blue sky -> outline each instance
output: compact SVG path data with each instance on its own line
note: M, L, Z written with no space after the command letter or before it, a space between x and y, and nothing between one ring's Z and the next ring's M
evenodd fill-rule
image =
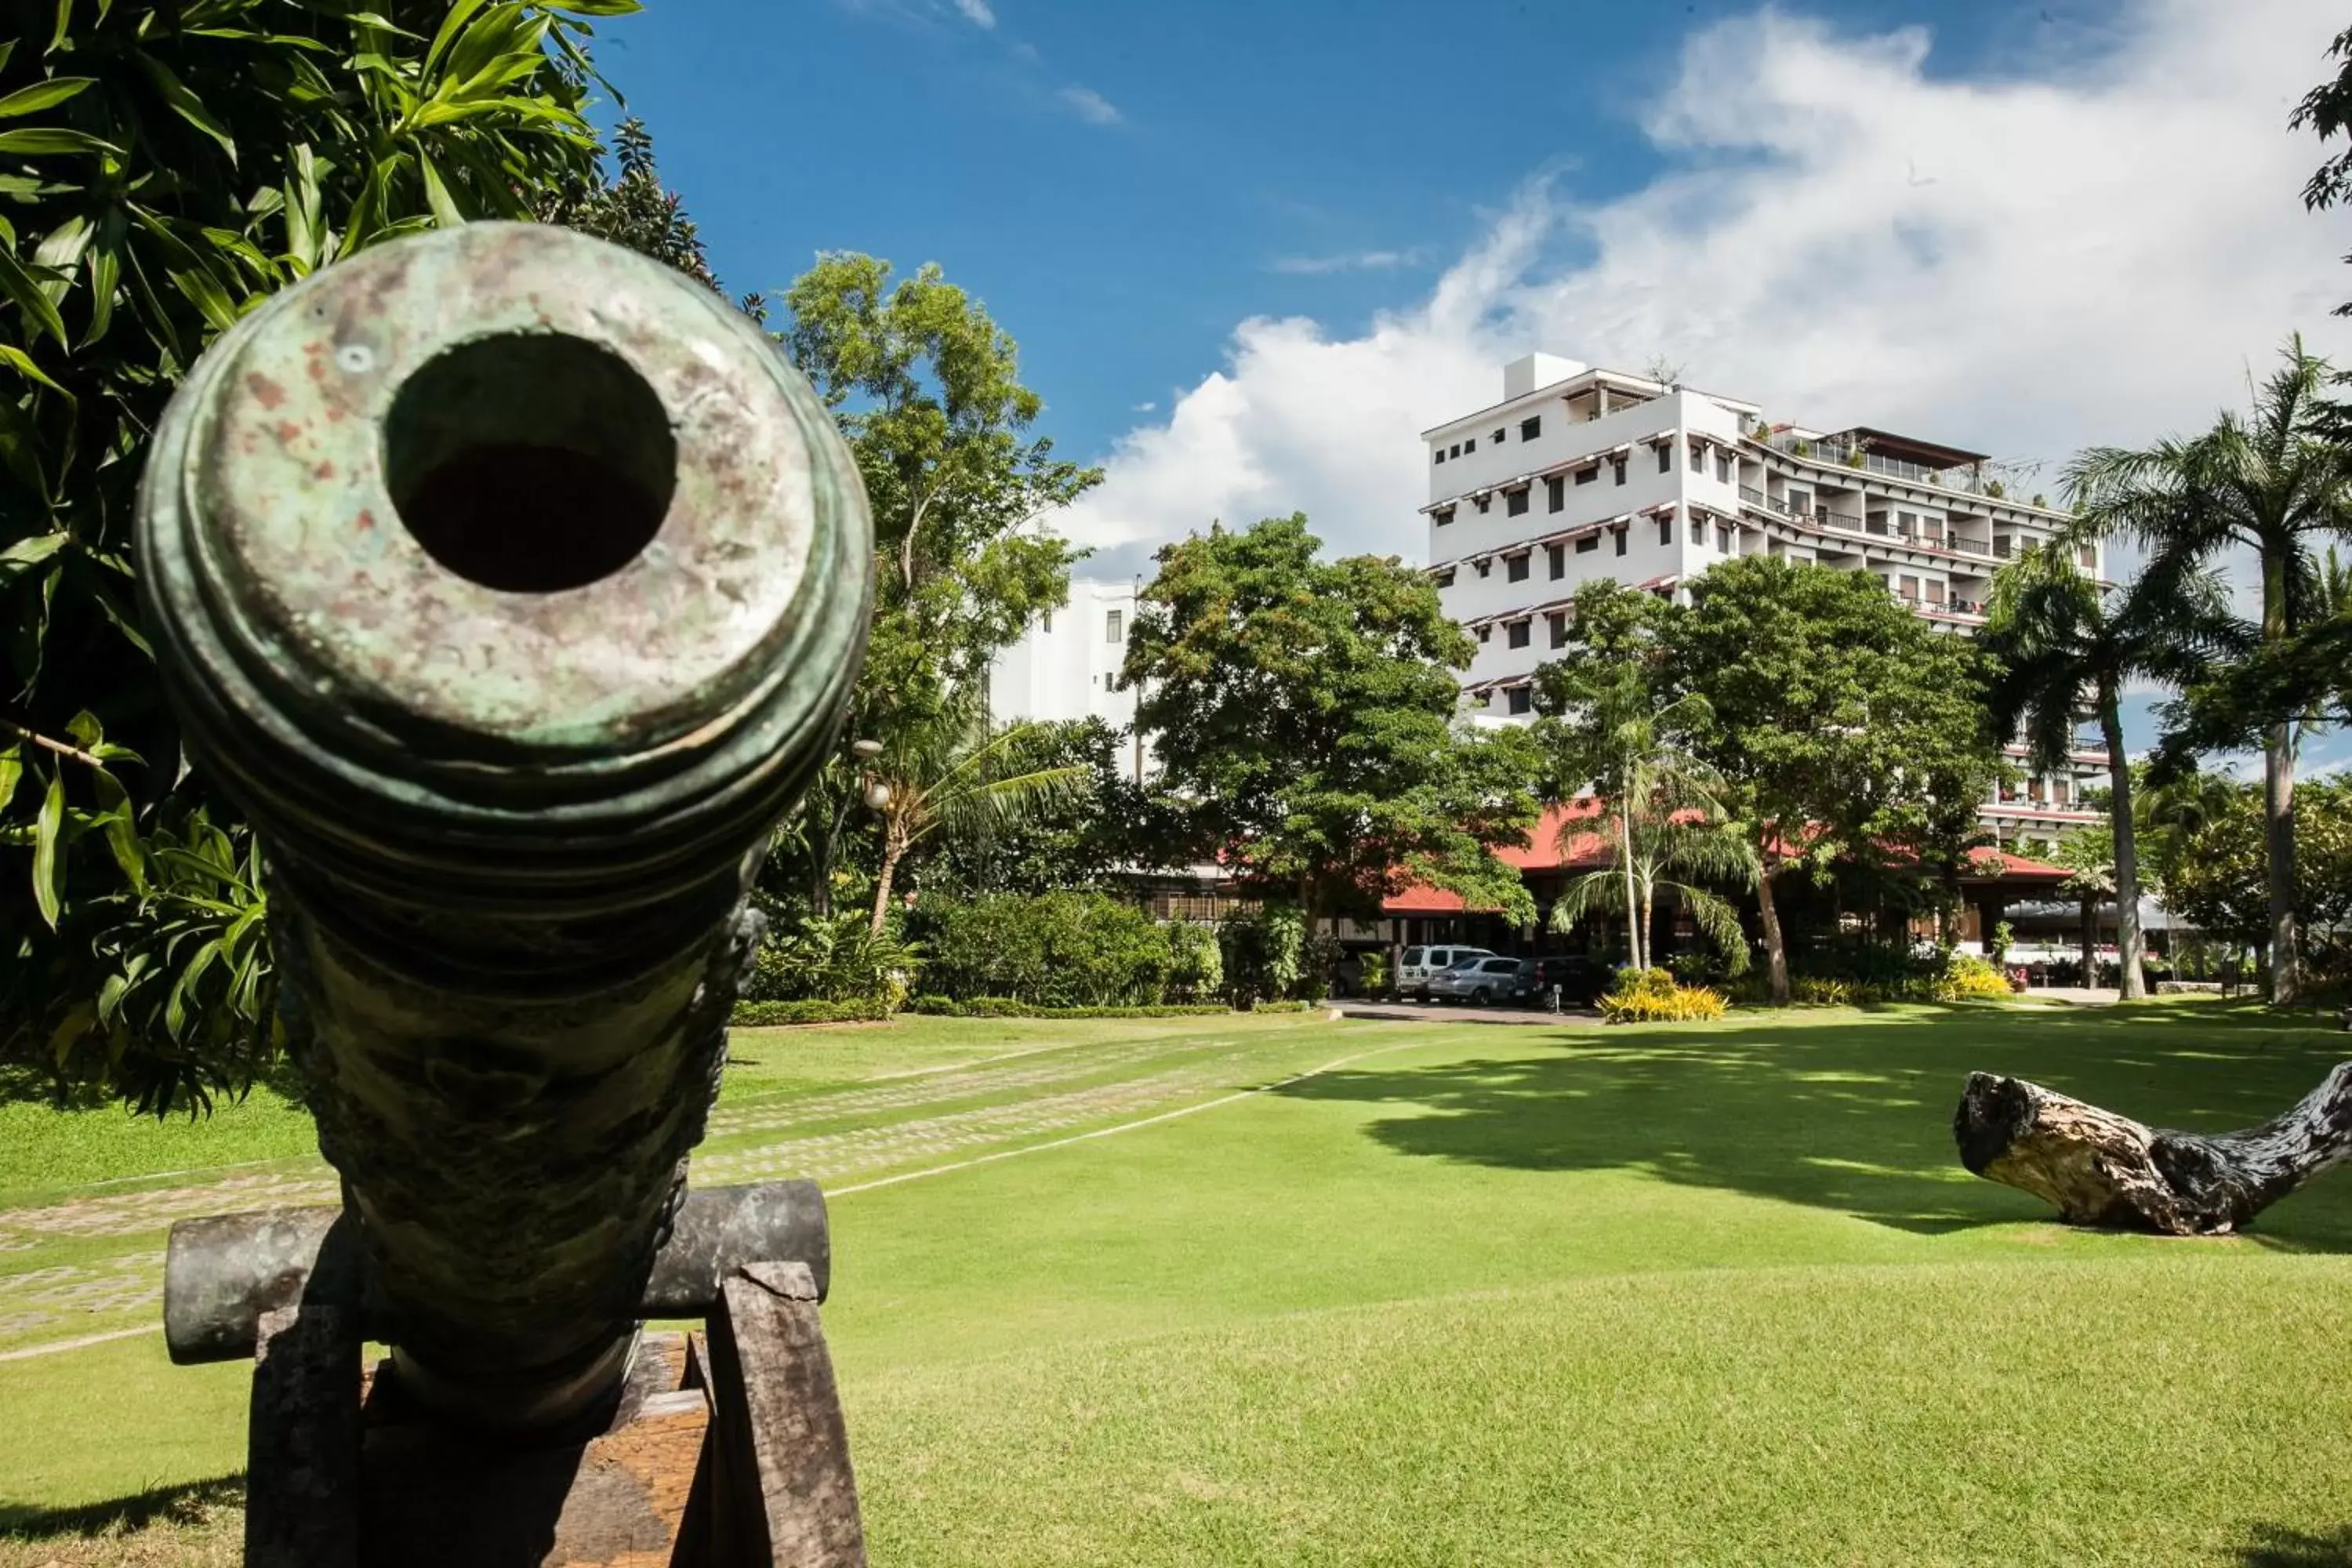
M2306 215L2295 196L2318 149L2284 126L2346 17L2339 0L1988 0L1982 4L1696 0L1604 5L1465 0L1441 6L1318 0L1139 6L1046 0L654 0L648 14L604 26L602 62L654 132L665 180L686 197L731 289L779 289L826 247L940 264L1014 335L1065 454L1107 464L1108 481L1058 521L1109 577L1146 568L1151 548L1196 527L1303 509L1331 546L1423 556L1421 428L1496 397L1499 363L1532 348L1635 369L1663 355L1692 383L1760 401L1776 419L1904 428L2020 463L2025 489L2055 488L2055 467L2085 444L2136 444L2210 421L2292 331L2352 363L2352 330L2328 311L2352 293L2352 214Z
M1251 315L1303 313L1344 331L1421 293L1538 171L1585 200L1638 190L1664 162L1636 125L1642 106L1670 80L1684 40L1706 23L1753 10L1714 0L1644 5L1472 0L1435 6L1321 0L1209 0L1169 6L979 0L656 0L644 16L607 25L601 56L611 78L654 130L666 180L686 195L723 279L736 290L782 286L821 248L865 249L906 268L932 259L981 297L1022 344L1026 376L1047 398L1049 430L1077 454L1102 452L1146 402L1160 405L1215 365L1234 324ZM1893 5L1846 2L1801 7L1845 30L1932 27L1936 74L2006 73L2053 50L2095 54L2111 35L2113 5L2070 0Z

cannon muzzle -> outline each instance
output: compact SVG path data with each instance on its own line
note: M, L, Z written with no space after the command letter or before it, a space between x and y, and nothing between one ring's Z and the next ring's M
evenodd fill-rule
M158 431L141 497L142 585L160 660L194 763L248 815L262 837L282 1019L365 1264L371 1330L391 1342L403 1386L446 1415L513 1427L562 1420L616 1386L719 1077L727 1015L761 925L745 899L770 833L834 742L859 663L869 610L871 529L855 464L820 401L758 330L723 300L650 259L555 226L483 223L388 243L310 278L248 316L200 360Z

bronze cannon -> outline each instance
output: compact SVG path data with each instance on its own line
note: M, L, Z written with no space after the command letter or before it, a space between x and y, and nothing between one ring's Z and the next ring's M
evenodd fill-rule
M856 1504L840 1435L814 1313L830 1269L823 1200L805 1182L687 1194L687 1162L717 1090L737 981L761 933L746 897L770 836L837 739L870 617L871 524L853 459L816 396L753 324L709 291L636 254L552 226L482 223L397 240L321 271L255 310L201 358L157 432L142 485L139 539L146 615L194 763L247 815L262 838L282 1025L343 1205L194 1222L174 1232L166 1276L166 1331L175 1359L257 1355L247 1562L389 1561L374 1520L386 1487L431 1489L436 1462L459 1491L497 1456L574 1452L655 1398L646 1319L711 1317L687 1375L711 1408L696 1487L704 1510L668 1561L857 1562ZM824 1408L761 1415L763 1368ZM730 1289L780 1302L758 1328L726 1310ZM378 1427L435 1432L396 1467ZM362 1405L361 1343L390 1345ZM760 1498L796 1467L799 1499ZM555 1520L529 1526L560 1562ZM413 1539L404 1554L463 1550Z

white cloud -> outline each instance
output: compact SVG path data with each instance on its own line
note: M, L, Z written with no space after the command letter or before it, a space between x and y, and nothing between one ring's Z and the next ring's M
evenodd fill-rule
M1663 353L1694 384L1759 400L1775 419L1892 426L2021 459L2058 461L2089 442L2143 442L2243 400L2245 363L2264 363L2294 328L2339 356L2352 338L2326 311L2352 291L2345 215L2306 216L2298 191L2321 149L2284 125L2289 105L2327 68L2323 51L2341 22L2337 0L2143 0L2097 57L2056 58L2021 44L2011 75L1959 82L1925 75L1929 37L1916 27L1867 37L1770 9L1694 33L1643 127L1670 167L1646 187L1600 204L1579 204L1532 180L1422 301L1378 317L1360 336L1335 337L1311 320L1252 318L1234 328L1224 365L1114 445L1107 482L1061 521L1072 538L1108 549L1155 542L1208 524L1303 509L1333 546L1422 556L1426 479L1418 430L1498 397L1500 363L1533 348L1634 369ZM1577 260L1547 259L1567 240Z
M996 26L996 18L986 0L953 0L954 7L967 21L982 29L991 29Z
M1061 89L1056 97L1087 123L1098 125L1114 125L1122 122L1123 116L1117 107L1095 90L1082 86L1073 85Z
M1387 249L1379 249L1318 257L1292 256L1278 258L1269 264L1270 269L1281 273L1303 275L1320 275L1349 271L1393 269L1418 265L1419 252Z

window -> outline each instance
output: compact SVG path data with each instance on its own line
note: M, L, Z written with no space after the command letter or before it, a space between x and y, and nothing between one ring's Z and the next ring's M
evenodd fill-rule
M1507 433L1505 429L1498 428L1493 434L1492 444L1498 446L1505 444L1507 439Z
M1441 465L1446 461L1446 452L1442 447L1433 450L1433 463Z
M1444 589L1453 587L1456 579L1456 574L1454 568L1448 567L1436 574L1434 581L1437 587Z
M1568 617L1566 612L1551 612L1548 616L1549 646L1553 648L1564 647L1568 640Z
M1457 443L1449 447L1448 456L1454 458L1459 458L1462 452L1461 445Z
M1865 516L1865 528L1868 532L1882 536L1887 533L1888 512L1883 509L1869 510Z
M1463 450L1466 453L1475 452L1476 444L1475 437L1468 437L1463 444Z
M1574 542L1577 553L1588 553L1597 552L1600 542L1600 535L1596 532L1580 538Z
M1566 568L1566 550L1563 544L1555 542L1547 547L1549 573L1549 577L1556 580L1564 576Z
M1627 553L1630 527L1621 527L1614 530L1614 553L1620 557Z
M1599 470L1598 464L1577 471L1574 476L1574 483L1580 486L1591 483L1597 479Z
M1482 646L1487 644L1490 640L1492 629L1491 626L1482 625L1476 628L1477 640Z
M2096 565L2096 546L2084 545L2077 551L2077 558L2080 564L2085 570L2095 569Z
M1659 541L1661 545L1671 546L1673 542L1673 519L1670 513L1658 519Z
M1565 499L1565 481L1562 477L1555 475L1546 479L1549 511L1556 512L1564 510Z
M1481 558L1473 563L1475 566L1479 576L1483 579L1489 576L1492 563L1490 558Z
M1520 582L1528 579L1530 569L1530 554L1519 553L1507 558L1507 581Z
M1947 602L1947 584L1942 580L1929 579L1926 584L1926 594L1928 604L1942 605Z
M1727 453L1717 452L1716 458L1717 478L1720 482L1730 482L1732 476L1731 459Z
M1476 510L1483 515L1488 512L1491 503L1491 492L1474 495L1472 499Z
M1688 466L1691 471L1704 475L1706 468L1706 450L1695 438L1690 444L1688 451Z
M1532 704L1531 688L1522 686L1511 688L1507 694L1507 712L1516 715L1527 714L1531 711Z
M1532 632L1531 621L1523 619L1509 623L1507 628L1507 646L1512 648L1523 648L1530 646Z
M1123 642L1123 612L1118 609L1110 609L1106 614L1105 628L1107 643L1117 644Z
M1896 531L1899 537L1906 539L1914 539L1918 535L1918 514L1907 511L1897 511L1895 515Z
M1541 431L1541 416L1533 416L1522 420L1519 426L1519 434L1522 441L1533 441L1539 437Z
M1736 542L1734 531L1730 524L1718 522L1717 526L1718 542L1720 550L1727 554L1734 552Z
M1480 709L1486 709L1491 707L1492 700L1492 691L1481 690L1475 694L1472 700L1475 706Z
M1671 472L1674 456L1672 442L1662 443L1656 447L1657 471L1662 474Z
M1626 460L1621 458L1612 462L1613 482L1620 487L1627 483L1628 472Z
M1448 525L1454 521L1454 508L1450 506L1434 510L1432 515L1435 526L1442 527Z
M1916 575L1904 574L1899 577L1898 595L1906 601L1916 602L1920 595L1920 580Z
M1529 509L1530 491L1528 488L1521 488L1507 492L1507 515L1515 516L1526 514Z
M1044 634L1050 635L1053 631L1053 615L1049 611L1041 617L1041 629Z

